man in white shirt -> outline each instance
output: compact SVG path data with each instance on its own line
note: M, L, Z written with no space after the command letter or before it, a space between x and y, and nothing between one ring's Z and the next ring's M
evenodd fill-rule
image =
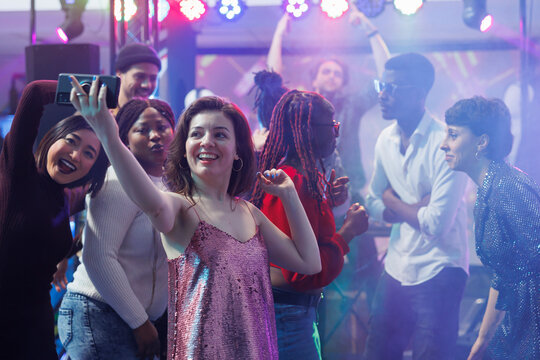
M465 177L449 168L439 147L445 135L445 126L426 113L425 100L434 82L434 67L423 55L410 53L397 56L386 62L382 81L375 81L384 120L398 120L382 131L377 141L375 149L375 165L367 199L367 207L372 218L393 223L384 271L379 281L373 303L365 354L367 360L401 359L406 348L412 341L413 359L453 359L458 329L459 307L468 272L468 258L466 224L466 210L463 197L467 181Z

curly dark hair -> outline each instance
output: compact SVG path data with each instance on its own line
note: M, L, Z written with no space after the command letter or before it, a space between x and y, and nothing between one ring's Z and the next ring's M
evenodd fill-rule
M44 136L40 142L35 153L37 167L40 172L46 173L47 159L48 152L51 146L57 141L78 130L88 130L93 131L84 118L79 115L72 115L54 125ZM105 152L102 146L100 146L98 157L87 175L78 180L63 186L70 188L78 187L89 183L90 185L88 192L93 197L95 197L103 185L109 162Z
M280 74L272 71L263 70L256 73L254 77L255 86L253 87L256 88L254 109L256 110L258 119L262 126L268 129L270 125L270 122L273 110L275 106L283 94L287 92L287 88L283 86L283 80Z
M328 116L332 117L334 113L334 107L322 96L314 92L291 90L281 97L273 112L268 137L259 159L259 171L275 168L285 159L294 159L299 161L301 167L300 171L305 172L307 180L307 187L310 194L320 205L323 200L322 186L318 186L321 181L326 182L325 178L319 172L317 166L318 160L324 173L323 161L315 155L313 144L312 124L320 117ZM252 202L260 208L264 193L258 183L253 193Z
M181 116L172 143L170 144L168 157L165 164L164 180L169 190L186 196L193 202L193 192L195 188L190 169L185 158L186 152L186 143L191 121L196 115L206 112L220 112L233 122L236 141L237 154L242 161L243 165L239 171L232 171L227 192L230 196L237 196L249 190L255 178L255 162L254 149L251 137L251 131L246 118L239 108L234 104L216 96L207 96L197 100L190 105ZM240 164L235 162L232 166L238 168Z
M479 136L483 134L488 135L489 139L485 155L488 159L498 161L502 160L511 152L513 141L513 136L511 132L511 116L509 110L502 100L495 98L487 99L480 96L475 96L468 99L462 99L457 102L445 112L445 120L448 125L461 126L469 128L475 136Z

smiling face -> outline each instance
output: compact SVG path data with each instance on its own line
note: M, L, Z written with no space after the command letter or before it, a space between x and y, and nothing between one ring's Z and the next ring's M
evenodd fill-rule
M229 181L234 159L238 159L235 131L232 121L221 112L215 111L209 112L202 112L194 116L190 123L188 133L186 144L186 157L193 178L207 178L214 181L217 179L228 179Z
M119 96L119 107L120 107L127 103L129 100L138 98L147 99L155 90L157 83L157 77L160 69L153 63L139 63L133 65L125 72L117 72L117 76L119 76L121 80L121 84Z
M58 140L52 144L47 153L46 168L49 175L53 180L59 184L65 185L76 181L87 175L94 164L99 154L100 148L100 143L95 133L90 130L85 129L81 129L68 134L63 138Z
M449 125L447 128L447 134L441 145L440 149L446 153L446 160L450 168L457 171L463 171L469 174L476 161L476 155L477 151L482 150L482 138L473 134L471 130L467 127L463 126Z
M146 171L148 173L155 176L161 176L162 171L162 167L166 158L169 145L173 137L173 131L169 122L154 108L148 106L141 114L137 120L130 128L127 136L128 146L131 151Z
M338 91L343 87L344 83L344 72L341 66L337 63L333 61L327 61L322 63L319 67L315 78L313 81L312 85L316 92L327 95L332 94Z

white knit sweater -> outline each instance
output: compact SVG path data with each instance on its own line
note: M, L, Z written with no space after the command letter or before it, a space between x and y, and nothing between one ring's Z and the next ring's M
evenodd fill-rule
M159 233L153 230L150 220L129 198L122 188L112 166L108 170L103 188L94 199L87 195L86 202L87 216L82 238L83 246L81 263L74 275L74 281L67 286L69 290L106 303L111 306L133 330L143 324L147 319L154 320L163 314L167 306L167 258L160 240ZM150 177L155 184L161 184L161 178Z

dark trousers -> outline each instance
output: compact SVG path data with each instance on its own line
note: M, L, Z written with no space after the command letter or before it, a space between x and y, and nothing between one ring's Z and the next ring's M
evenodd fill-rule
M453 267L444 269L431 279L421 284L412 286L405 286L385 272L381 276L374 297L369 324L369 332L364 355L366 360L387 360L402 359L404 351L412 340L413 360L437 360L454 359L455 348L457 339L460 303L467 278L466 272L462 268Z

